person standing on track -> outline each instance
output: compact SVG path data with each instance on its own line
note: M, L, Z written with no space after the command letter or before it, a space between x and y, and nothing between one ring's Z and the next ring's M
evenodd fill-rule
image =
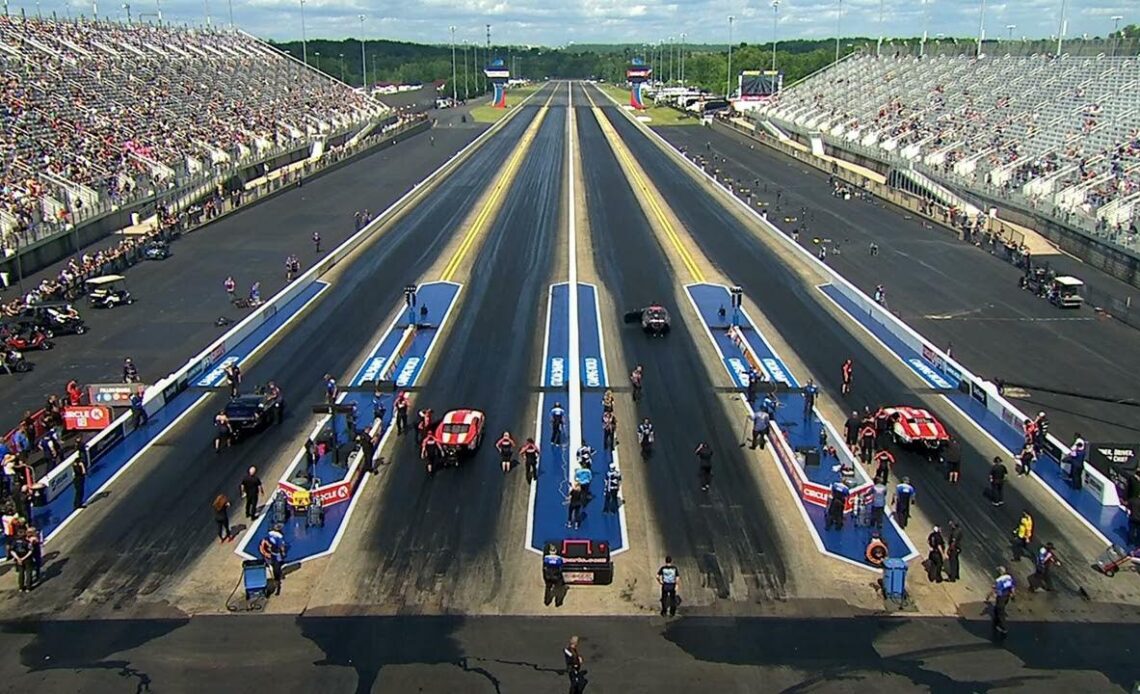
M408 412L410 404L407 392L401 391L396 396L394 403L396 417L397 435L403 435L408 427Z
M1014 532L1015 538L1013 545L1012 560L1019 561L1024 556L1031 556L1030 545L1033 538L1034 524L1032 517L1026 509L1022 514L1017 527Z
M223 369L223 373L226 379L231 399L239 397L240 392L241 376L241 370L239 365L235 362L226 365Z
M580 527L581 519L581 513L585 498L582 488L578 482L574 482L570 490L568 497L568 513L567 528L576 530Z
M216 497L212 505L214 513L214 519L218 527L219 542L222 543L228 542L233 536L229 521L229 512L230 502L228 498L225 494L220 493Z
M326 404L331 404L335 403L338 392L338 388L335 378L330 375L332 374L325 373L324 380L325 398Z
M995 638L1002 639L1007 635L1006 614L1008 603L1015 593L1015 583L1013 578L1006 570L1005 566L998 566L996 571L997 575L992 588L986 599L986 603L991 603L992 625L992 630Z
M958 484L960 476L961 466L961 446L956 436L950 433L947 443L941 453L942 459L946 465L947 471L947 479L952 484Z
M565 411L560 403L556 402L550 411L551 435L551 444L558 446L562 444L562 433L565 420Z
M643 381L643 368L639 363L630 374L630 381L632 389L632 397L635 403L636 402L640 401L641 397Z
M864 465L870 465L874 456L877 437L877 433L873 424L864 419L860 424L858 444L859 454L860 458Z
M713 449L706 441L701 441L696 448L694 452L698 460L699 474L702 491L709 491L711 484Z
M750 448L754 450L759 446L762 451L765 447L767 434L769 429L771 418L768 412L763 409L753 411L750 417L751 423L751 444Z
M227 276L223 283L223 287L231 304L235 301L236 282L232 276Z
M841 394L846 396L850 394L851 392L853 377L853 361L851 358L847 358L843 363L841 369L842 384L841 389Z
M526 442L520 450L520 454L524 463L527 483L530 483L537 479L537 468L539 463L540 451L533 438L528 438Z
M1035 558L1035 569L1030 586L1030 592L1036 592L1039 587L1049 592L1054 592L1050 574L1053 565L1058 567L1061 563L1056 555L1053 543L1048 542L1039 549Z
M499 453L502 470L505 475L510 471L513 461L515 443L508 430L504 431L502 435L496 443L496 447Z
M899 526L905 529L908 523L912 504L914 503L916 494L914 488L910 483L909 477L904 477L900 483L896 486L895 495L895 516Z
M433 476L436 468L439 467L443 454L442 448L432 432L429 430L420 442L421 452L421 459L425 461L426 469L429 477Z
M657 581L661 588L661 615L666 617L666 613L671 617L676 615L678 600L678 589L681 581L678 567L673 564L672 556L665 556L665 562L659 569L657 573Z
M604 502L603 513L618 513L620 505L619 493L622 481L622 475L617 461L610 462L609 468L604 478Z
M1000 506L1004 504L1004 486L1008 472L1002 461L1001 456L994 456L989 475L991 502L993 506Z
M830 495L826 511L825 530L829 530L833 529L842 530L844 522L844 512L847 499L850 494L850 489L843 479L838 479L830 485Z
M244 508L246 517L251 520L256 520L259 503L258 505L259 497L264 492L262 483L257 473L256 467L252 466L247 469L247 474L243 479L239 486L240 496L244 499L245 503Z
M567 645L564 650L564 657L569 684L569 694L583 694L587 683L585 675L584 661L578 649L579 641L579 636L571 636Z
M432 412L431 408L423 408L417 412L416 439L416 444L422 444L428 435L432 433Z
M955 521L951 520L948 525L945 571L946 575L946 579L950 582L956 582L960 575L959 558L962 551L962 531Z
M312 237L312 241L314 245L315 253L319 254L321 251L321 236L318 231L314 231Z
M806 422L811 420L812 414L819 391L813 380L809 378L806 385L802 388L803 402L803 420Z
M881 450L873 456L873 460L876 464L875 479L880 480L885 484L889 483L890 471L896 461L894 457L888 450Z
M122 369L122 378L124 383L138 383L140 380L138 369L132 359L128 357L124 361Z
M616 436L617 422L616 417L612 411L604 411L602 415L603 439L603 449L608 452L612 452L616 444Z

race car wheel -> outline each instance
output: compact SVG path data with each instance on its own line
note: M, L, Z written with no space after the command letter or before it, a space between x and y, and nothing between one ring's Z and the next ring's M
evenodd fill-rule
M31 364L26 361L20 361L15 364L14 369L17 373L25 373L31 370Z
M46 338L50 340L51 338L52 340L55 336L54 331L50 329L44 329L43 333Z
M86 334L87 330L86 326L81 325L76 327L74 331L76 335L81 335Z

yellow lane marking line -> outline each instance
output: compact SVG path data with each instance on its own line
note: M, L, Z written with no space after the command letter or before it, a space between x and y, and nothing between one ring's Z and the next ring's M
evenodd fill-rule
M634 186L635 190L649 206L654 217L664 231L696 283L705 283L705 278L691 253L670 221L662 205L658 200L656 192L650 188L643 176L639 165L634 162L624 143L600 108L596 104L587 90L587 96L591 103L592 110L615 153L625 166L627 177Z
M475 240L486 230L492 218L492 214L506 191L510 189L523 159L530 147L544 119L554 95L554 91L540 109L499 176L491 193L453 256L446 265L440 277L440 281L452 281L459 267Z

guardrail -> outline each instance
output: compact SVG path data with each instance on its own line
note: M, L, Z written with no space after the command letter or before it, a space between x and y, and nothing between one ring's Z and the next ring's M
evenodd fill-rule
M631 119L661 146L733 200L765 228L788 250L796 254L829 280L844 296L906 346L915 352L932 369L959 383L961 391L970 395L1007 426L1019 431L1023 422L1030 418L1004 398L993 383L975 375L896 316L880 305L841 275L798 244L764 216L741 201L721 183L678 151L655 131ZM1106 475L1090 465L1085 464L1082 490L1091 495L1103 506L1118 506L1120 502L1116 487ZM1072 451L1053 435L1047 435L1045 453L1058 463Z
M187 362L184 366L150 386L144 394L143 406L149 416L155 414L171 400L186 389L191 381L223 358L228 350L239 343L276 314L279 306L284 306L371 238L373 234L420 196L425 187L430 187L449 174L494 134L504 127L520 109L515 109L456 153L445 163L403 195L370 223L336 247L323 259ZM86 461L89 468L97 463L111 448L124 439L132 423L132 414L127 412L85 444ZM69 486L72 480L72 465L80 453L75 451L40 480L50 501Z

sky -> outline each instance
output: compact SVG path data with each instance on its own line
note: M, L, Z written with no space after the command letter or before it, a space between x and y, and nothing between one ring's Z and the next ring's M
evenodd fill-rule
M729 39L729 15L733 16L733 42L767 43L772 39L774 15L778 15L778 39L835 37L837 26L844 36L920 36L925 28L931 36L978 36L981 0L780 0L776 13L770 0L676 0L660 2L645 0L408 0L304 0L304 34L309 38L341 38L361 36L428 43L449 43L451 26L456 26L455 41L485 42L485 24L492 24L492 41L497 44L563 46L569 43L651 43L686 34L685 42L724 43ZM1140 23L1140 0L990 0L985 3L985 34L990 38L1055 36L1060 28L1063 3L1068 17L1066 36L1103 36L1112 30L1115 16L1124 17L1119 24ZM229 25L231 15L234 25L260 37L279 40L298 39L302 36L302 0L137 0L129 5L132 17L152 21L160 8L164 21L189 24ZM5 0L10 10L91 16L93 4L90 0ZM99 16L125 19L126 6L122 1L96 0Z

